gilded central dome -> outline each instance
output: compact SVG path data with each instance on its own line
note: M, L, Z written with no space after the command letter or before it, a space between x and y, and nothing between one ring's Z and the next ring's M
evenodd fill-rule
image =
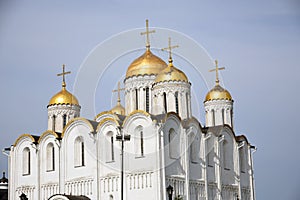
M210 90L206 96L205 101L206 103L206 101L215 100L230 100L231 102L232 98L230 94L227 90L223 88L218 84L214 86L214 88Z
M126 78L133 77L131 76L146 75L150 75L154 74L155 75L162 71L163 69L167 67L167 65L163 60L152 53L148 47L146 51L146 52L138 58L131 63L127 70L126 74Z
M188 79L185 73L173 66L172 62L170 62L168 66L162 71L158 74L155 80L156 83L160 82L171 81L179 81L188 82Z
M68 90L64 87L62 87L62 90L56 94L51 98L49 102L49 106L52 105L62 104L79 105L79 103L77 99L74 95L67 91Z

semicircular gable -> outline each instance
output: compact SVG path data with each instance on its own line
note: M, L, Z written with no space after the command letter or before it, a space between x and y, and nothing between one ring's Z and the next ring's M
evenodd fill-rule
M165 115L165 119L166 121L169 117L173 116L175 116L181 121L182 121L180 116L175 112L169 112Z
M185 128L194 127L198 129L199 130L201 130L202 129L201 124L196 118L192 117L192 118L187 119L189 120L184 121L183 126Z
M55 132L51 130L48 130L43 133L42 134L39 138L38 143L40 143L47 137L45 136L52 135L56 138L59 138L59 135Z
M104 111L100 113L95 116L94 119L95 121L100 122L102 119L107 118L116 118L114 119L119 120L119 117L115 114L110 111Z
M230 138L234 141L236 141L236 137L234 132L232 128L230 126L226 125L222 128L221 133L222 134L226 133L229 137L230 135Z
M182 123L181 118L175 113L171 112L167 114L165 120L165 124L169 123L167 122L169 121L173 121L179 126L177 127L182 127Z
M100 132L99 131L102 127L103 126L108 123L110 122L116 125L116 126L120 126L118 121L116 119L112 118L105 118L101 120L98 124L96 130L96 132Z
M25 138L29 138L32 142L37 142L36 138L35 138L30 134L26 133L21 135L20 135L15 142L13 146L16 146L21 140Z
M93 126L90 121L84 118L75 118L71 120L66 124L66 125L63 130L62 135L61 137L63 138L66 132L76 124L80 123L86 125L90 130L90 132L94 132L95 131Z
M146 112L142 110L136 110L132 112L124 119L122 126L125 127L129 125L132 120L136 119L136 117L142 118L140 117L142 117L147 120L152 121L152 120L149 113Z
M249 144L247 137L244 135L240 135L235 137L237 142L246 141L247 144Z

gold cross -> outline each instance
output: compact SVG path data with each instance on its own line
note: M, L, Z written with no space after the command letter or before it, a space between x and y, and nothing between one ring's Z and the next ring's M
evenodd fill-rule
M64 64L62 65L63 71L63 72L56 75L58 76L62 76L63 77L63 81L62 86L65 87L66 87L65 79L65 75L68 74L72 73L70 72L72 71L65 72L65 65Z
M219 68L218 66L218 62L219 61L215 60L215 69L209 70L209 72L211 72L215 71L216 73L216 83L218 86L219 82L219 75L218 74L219 70L223 70L226 68L224 67Z
M125 88L121 88L120 86L120 82L118 82L118 89L116 90L111 91L114 92L118 92L118 103L121 102L120 96L120 92L123 90L125 90Z
M168 51L169 53L169 62L172 62L172 49L180 47L177 45L172 46L171 43L171 39L169 36L168 40L169 38L168 44L169 42L169 46L165 48L162 49L162 51Z
M149 34L154 33L155 33L155 30L149 31L149 28L148 19L146 19L146 31L144 32L139 33L142 35L145 35L146 33L146 48L149 49L150 47L150 43Z

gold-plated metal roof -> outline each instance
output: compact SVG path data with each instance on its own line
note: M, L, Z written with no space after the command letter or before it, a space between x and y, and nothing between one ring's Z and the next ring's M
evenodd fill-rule
M62 87L62 90L56 94L50 99L49 104L49 105L66 104L75 105L79 105L79 103L76 97L69 92L67 91L66 87Z
M150 75L154 74L155 75L162 71L163 69L167 67L167 65L163 60L152 53L149 48L147 48L145 53L131 63L127 70L126 74L126 78L133 77L131 76L146 75Z
M188 82L188 79L186 75L180 70L173 66L172 62L170 62L168 66L162 71L158 74L155 80L156 83L162 82L173 81L179 81Z
M230 100L231 102L232 98L230 94L227 90L223 88L219 85L215 85L215 87L209 91L207 95L206 94L205 103L206 101L217 100Z
M157 75L160 71L166 67L167 67L167 64L160 58L153 54L150 50L150 40L149 36L151 33L155 33L155 30L149 30L149 27L148 20L146 20L146 31L141 33L141 35L146 35L146 52L138 58L131 63L127 70L126 74L126 78L133 77L131 76L148 75Z
M210 72L216 71L216 83L215 87L210 90L206 96L205 100L204 102L212 100L228 100L232 101L232 98L230 94L227 90L220 86L219 82L219 78L218 74L219 70L224 70L225 68L223 67L219 68L218 66L218 62L219 61L215 60L215 69L210 70Z
M125 115L125 109L121 104L119 101L116 106L113 108L111 110L112 113L121 115Z
M51 105L66 104L75 105L79 105L79 103L77 99L74 95L67 91L66 87L65 76L66 74L70 74L72 72L65 72L65 65L62 65L63 71L62 73L58 74L57 75L57 76L61 76L63 77L62 86L62 90L56 94L51 98L49 102L49 106Z
M174 66L173 67L172 50L174 48L180 47L178 45L172 46L171 43L171 39L169 36L169 44L167 48L166 48L161 49L164 51L168 51L169 53L169 63L167 67L158 74L155 80L156 83L160 82L171 81L179 81L188 82L188 79L186 75L182 71L178 69Z

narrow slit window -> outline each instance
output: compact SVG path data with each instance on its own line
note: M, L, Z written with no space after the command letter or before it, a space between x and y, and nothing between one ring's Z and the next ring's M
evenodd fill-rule
M23 151L23 164L22 162L23 168L23 175L29 175L30 173L31 167L30 156L31 158L30 151L30 150L27 146Z
M140 141L141 147L140 145L141 151L141 156L144 156L144 141L143 134L143 130L141 130L140 133Z
M52 117L52 130L55 131L56 117L54 114Z
M225 124L225 111L226 110L222 109L222 124Z
M186 93L186 105L187 117L189 117L189 100L188 93Z
M63 116L63 129L66 125L67 121L67 115L65 113Z
M137 111L139 106L138 105L138 89L135 89L135 99L136 109Z
M150 88L146 87L146 112L149 112L149 89Z
M54 171L55 169L55 154L54 147L53 143L49 143L47 146L47 159L46 157L47 161L47 167L46 171Z
M84 147L85 149L84 145L84 142L82 137L77 137L74 144L74 166L77 167L84 166L85 164L85 158Z
M178 96L178 92L176 92L175 95L175 99L176 109L176 113L179 114L179 109Z
M163 94L164 106L164 110L166 114L167 112L167 97L165 91Z
M114 161L114 139L112 135L111 138L111 161Z

